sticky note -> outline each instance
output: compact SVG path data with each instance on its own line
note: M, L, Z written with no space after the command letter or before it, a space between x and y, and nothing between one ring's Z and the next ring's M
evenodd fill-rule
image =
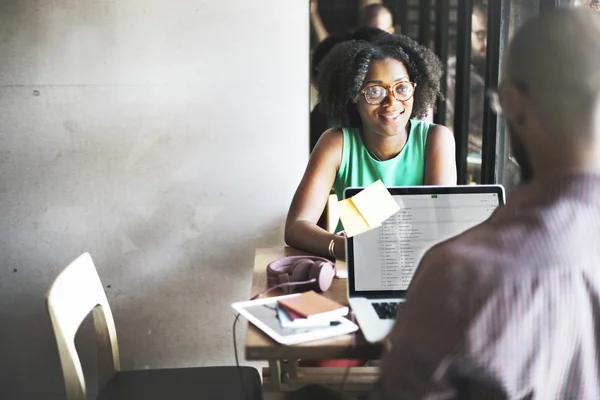
M400 208L383 184L381 180L379 180L367 187L351 198L338 202L338 210L339 216L344 226L345 232L347 237L351 237L377 227L381 225L385 220L397 212Z
M338 214L343 224L345 233L347 237L351 237L368 230L371 229L370 226L354 204L351 198L338 202Z
M370 226L377 226L399 210L399 206L384 185L380 179L351 198L351 200Z

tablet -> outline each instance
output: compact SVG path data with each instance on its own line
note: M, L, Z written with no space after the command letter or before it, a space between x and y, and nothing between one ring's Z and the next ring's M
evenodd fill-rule
M298 296L298 293L289 295L260 299L256 300L233 303L232 308L238 312L254 325L260 329L277 342L285 345L289 345L330 338L347 334L357 331L359 329L357 325L346 318L342 317L334 319L340 323L334 326L315 327L305 328L283 328L278 318L277 307L277 301L282 298Z

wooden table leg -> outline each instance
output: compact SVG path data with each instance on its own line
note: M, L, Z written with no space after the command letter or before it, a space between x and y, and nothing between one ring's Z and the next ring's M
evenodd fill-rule
M298 378L298 360L289 360L288 363L287 368L289 376L292 379Z
M354 398L361 399L366 398L373 385L377 381L379 371L377 367L352 367L347 377L345 367L300 367L294 369L295 360L290 363L277 360L270 360L268 368L263 368L263 396L265 400L280 400L285 398L286 394L298 390L307 385L312 384L322 385L334 390L339 390L343 382L344 392Z
M277 391L281 391L282 377L282 373L281 364L280 360L269 360L269 371L272 390Z

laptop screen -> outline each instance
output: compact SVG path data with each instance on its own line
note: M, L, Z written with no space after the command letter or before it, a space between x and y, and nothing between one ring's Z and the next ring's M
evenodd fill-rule
M439 190L430 190L426 193L398 193L392 188L390 192L400 207L399 211L377 228L348 239L348 251L349 281L351 292L373 292L377 293L394 292L396 296L407 289L423 254L435 244L452 237L488 219L497 206L504 203L502 190L478 191L467 190L462 193L445 193Z

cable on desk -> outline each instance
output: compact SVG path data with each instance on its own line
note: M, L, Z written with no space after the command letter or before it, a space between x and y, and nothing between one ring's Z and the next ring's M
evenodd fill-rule
M254 300L263 295L276 289L281 288L287 287L304 285L316 282L318 280L316 279L309 279L311 280L295 282L291 282L279 284L261 292L251 297L250 300Z
M233 324L232 333L233 331L233 345L235 357L236 365L236 369L237 369L241 385L241 389L243 393L246 400L248 400L247 393L245 386L241 369L239 362L238 352L237 349L236 330L236 326L240 316L239 312L235 317Z
M342 395L343 393L344 387L347 379L349 375L350 368L349 364L346 368L341 384L340 383L339 394Z

